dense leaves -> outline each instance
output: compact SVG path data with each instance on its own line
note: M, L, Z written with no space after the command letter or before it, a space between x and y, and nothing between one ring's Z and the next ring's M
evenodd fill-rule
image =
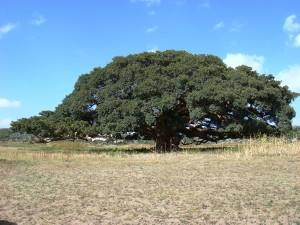
M260 133L279 135L291 130L291 119L296 115L290 104L297 94L290 92L286 86L282 87L271 75L262 75L245 66L240 66L235 69L226 67L220 58L210 55L195 55L182 51L164 51L166 52L146 53L114 58L112 62L103 68L97 68L89 74L83 75L79 78L72 93L65 98L62 104L58 106L55 112L28 119L22 119L12 124L14 130L23 130L41 135L47 130L47 135L66 136L83 135L114 134L135 131L144 137L155 139L157 150L169 150L177 147L182 137L199 137L203 142L221 139L248 136ZM45 127L49 127L48 131Z

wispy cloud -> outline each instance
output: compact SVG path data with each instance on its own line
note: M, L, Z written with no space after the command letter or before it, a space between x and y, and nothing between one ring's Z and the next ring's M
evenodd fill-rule
M42 15L39 15L35 16L32 20L32 24L38 26L39 26L45 23L46 21L47 23L47 19Z
M263 56L251 55L240 53L230 53L226 55L226 56L223 60L226 65L234 68L241 65L245 65L250 67L254 70L259 72L263 72L263 68L264 62L265 60Z
M154 16L156 15L156 11L152 10L148 12L148 15L153 16Z
M214 30L219 30L225 28L229 32L237 32L241 30L243 28L243 24L239 22L232 22L228 24L226 24L226 26L224 21L219 21L218 23L214 24L213 29Z
M297 16L293 14L293 15L288 16L285 20L283 26L283 30L288 33L289 38L289 42L290 42L292 46L296 47L300 47L300 23L296 21Z
M0 27L0 38L4 35L10 32L14 29L15 29L17 25L14 23L8 23Z
M0 119L0 128L9 128L12 121L12 119L8 118L3 118L5 119Z
M158 6L160 5L161 1L162 0L130 0L131 3L136 3L138 2L146 4L147 7Z
M243 24L237 22L233 22L235 23L232 23L231 27L229 28L229 32L236 32L240 31L243 26Z
M224 28L225 24L223 21L219 21L221 22L216 23L213 28L214 30L218 30Z
M10 99L0 97L0 108L14 108L22 106L20 105L22 104L18 101L12 100L8 100Z
M150 27L146 29L146 33L152 33L156 32L159 28L158 26L152 26L154 27Z
M178 6L182 6L186 4L187 2L187 0L178 0L174 3Z
M208 8L206 9L211 8L211 3L208 1L204 1L202 2L198 5L202 8Z

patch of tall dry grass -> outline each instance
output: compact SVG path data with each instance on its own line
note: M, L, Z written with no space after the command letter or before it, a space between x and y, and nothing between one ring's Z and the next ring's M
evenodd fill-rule
M230 155L233 155L238 158L246 159L250 159L254 157L268 157L272 156L276 157L289 156L300 156L300 142L295 140L293 141L289 139L285 138L267 137L261 137L263 138L250 139L241 144L237 145L234 151L226 152L220 155L222 157Z
M190 148L186 148L185 151L162 154L150 152L151 145L138 144L112 145L106 145L96 146L79 143L65 142L61 142L57 143L51 143L49 148L33 149L29 146L20 148L12 147L0 147L0 159L17 160L61 160L65 161L74 160L104 160L110 158L118 159L125 158L130 158L133 160L174 160L179 157L193 156L202 154L203 149L211 147L210 145L201 145L197 147ZM300 142L298 141L293 142L285 138L261 137L263 138L245 140L243 143L235 144L230 144L229 148L222 144L213 146L219 150L214 155L219 159L250 159L254 157L265 157L300 156ZM149 149L149 153L134 153L128 154L128 150L134 150L141 148ZM88 152L86 149L95 147L103 151ZM117 149L119 152L112 152Z
M80 160L85 159L83 160L95 159L93 160L102 159L108 156L101 154L93 154L79 153L71 152L73 153L57 152L43 152L45 151L37 152L31 152L25 151L27 152L15 151L1 151L0 154L0 159L13 160L60 160L64 161L75 160Z

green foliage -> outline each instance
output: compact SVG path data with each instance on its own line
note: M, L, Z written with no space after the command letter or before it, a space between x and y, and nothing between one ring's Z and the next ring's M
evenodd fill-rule
M0 141L5 141L9 140L10 135L12 134L12 130L7 128L0 128Z
M288 133L288 137L293 138L298 138L296 139L300 140L300 126L294 126L292 130Z
M59 117L56 113L47 111L47 113L43 112L38 116L36 116L29 118L24 118L14 122L13 121L11 126L13 131L25 133L32 134L40 138L45 138L49 137L59 139L66 139L83 138L87 132L90 128L89 124L85 121L81 120L75 120L70 117Z
M275 80L273 76L259 74L246 66L240 66L235 69L229 68L217 57L210 55L195 55L182 51L164 51L166 52L145 53L114 58L112 62L103 68L96 68L89 74L82 75L75 85L74 91L64 99L63 103L56 108L55 112L44 112L39 116L28 119L22 119L12 124L14 130L21 130L41 136L56 136L67 137L82 136L86 134L95 135L99 133L115 135L119 133L134 131L144 136L156 140L157 147L167 149L178 145L178 141L184 136L190 137L197 136L205 141L236 137L250 136L259 133L281 135L291 129L291 119L296 115L290 104L297 95L289 91L287 87L280 86L280 82Z

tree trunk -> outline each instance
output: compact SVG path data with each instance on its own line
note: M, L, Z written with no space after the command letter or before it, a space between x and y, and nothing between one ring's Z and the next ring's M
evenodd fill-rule
M157 137L156 142L155 150L158 152L166 152L171 150L171 139L167 137Z
M179 149L179 144L181 139L177 137L173 137L165 135L160 135L158 134L156 138L156 143L155 150L158 152L166 152L175 151Z
M189 120L189 112L186 106L185 100L179 97L176 104L172 109L165 111L156 119L156 123L153 132L153 137L156 141L156 145L155 149L159 152L168 152L178 150L180 141L181 141L182 137L181 131L184 129L186 124Z

